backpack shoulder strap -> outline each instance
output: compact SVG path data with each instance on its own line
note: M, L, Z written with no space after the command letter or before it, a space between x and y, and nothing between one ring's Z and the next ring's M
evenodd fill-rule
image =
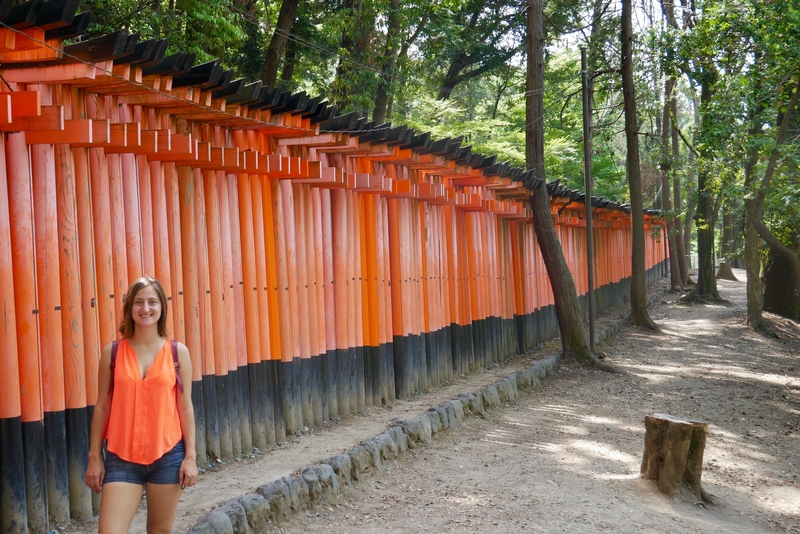
M108 394L110 395L113 389L117 354L119 345L119 341L112 341L111 355L110 370L111 372L110 377L110 381Z
M181 393L184 393L184 388L182 378L180 374L180 365L178 357L178 342L174 340L170 340L172 356L176 373L176 381Z

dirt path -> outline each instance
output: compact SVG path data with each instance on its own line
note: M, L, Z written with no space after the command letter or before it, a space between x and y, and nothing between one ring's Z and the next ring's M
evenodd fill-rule
M274 528L278 531L399 531L664 532L800 532L800 325L780 320L781 340L753 334L744 324L744 283L721 282L720 291L732 306L678 306L670 294L650 312L663 330L659 335L631 327L602 347L610 360L631 372L626 376L606 375L566 363L544 387L508 406L488 413L486 419L469 418L461 430L446 435L422 451L415 451L372 478L346 489L338 500ZM272 451L218 467L201 475L198 485L184 494L175 525L176 532L185 532L202 516L224 499L252 492L254 488L350 448L382 432L392 418L410 418L458 393L476 390L530 363L535 354L457 380L439 390L350 417L333 427L316 429ZM705 489L719 498L719 505L706 508L665 498L638 476L644 437L643 415L657 411L710 422L703 477ZM134 521L131 533L145 533L143 509ZM96 522L73 527L74 532L96 532ZM606 318L615 318L622 310L613 310Z
M800 325L780 320L781 340L753 334L744 324L744 282L720 282L720 291L732 306L680 306L670 294L651 313L663 331L658 334L630 327L604 347L610 360L628 369L630 376L612 376L565 364L548 384L510 406L489 413L485 419L467 419L465 427L364 482L347 489L342 498L280 527L287 532L351 532L399 530L409 532L675 532L716 532L723 533L800 532ZM703 477L704 488L718 498L720 504L707 507L662 496L651 482L639 478L644 432L643 415L657 411L710 422Z

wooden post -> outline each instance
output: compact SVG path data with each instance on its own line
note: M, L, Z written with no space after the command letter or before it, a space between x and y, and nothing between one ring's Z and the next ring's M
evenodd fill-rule
M644 478L657 481L659 489L662 493L669 494L681 489L688 490L693 497L704 502L714 503L714 499L701 488L702 461L708 427L708 423L690 421L663 414L655 413L645 417L646 436L641 472Z

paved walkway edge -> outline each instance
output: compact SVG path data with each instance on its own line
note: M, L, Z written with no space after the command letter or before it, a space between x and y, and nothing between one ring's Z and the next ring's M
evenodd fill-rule
M343 485L349 485L360 480L363 475L382 469L384 463L402 457L408 451L429 445L440 432L459 429L466 417L483 416L485 411L513 402L524 392L540 387L542 379L554 374L561 358L560 354L552 354L473 393L462 393L443 404L411 419L394 422L388 430L364 442L345 453L322 460L319 464L307 466L301 469L298 476L288 476L258 487L254 493L225 500L213 511L201 518L188 534L248 534L262 532L271 524L307 510L313 505L326 502L338 495ZM596 333L596 342L599 343L619 333L629 320L631 312L626 312ZM648 308L664 296L668 288L657 292L648 299Z

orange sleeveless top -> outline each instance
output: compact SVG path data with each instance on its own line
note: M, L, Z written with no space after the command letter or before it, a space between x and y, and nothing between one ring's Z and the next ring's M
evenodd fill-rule
M166 339L146 375L142 380L138 360L134 350L124 338L118 346L110 415L106 433L107 449L126 461L147 465L153 463L176 445L183 438L177 406L176 372L172 358L170 342Z

